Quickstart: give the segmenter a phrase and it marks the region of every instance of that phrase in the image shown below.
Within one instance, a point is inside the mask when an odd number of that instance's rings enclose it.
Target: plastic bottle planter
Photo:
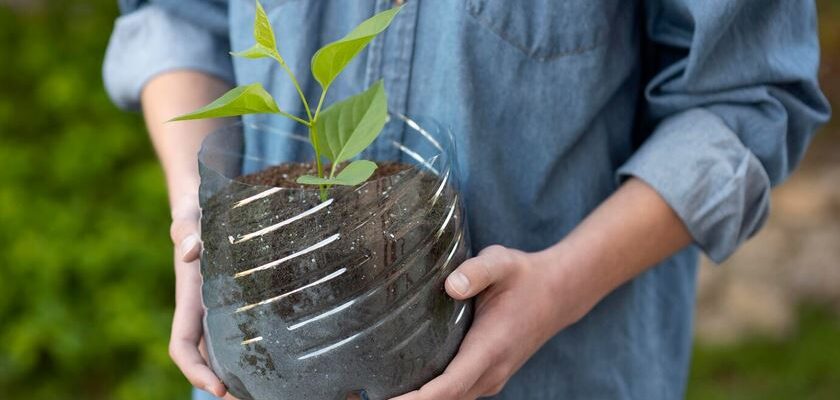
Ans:
[[[469,246],[464,223],[464,210],[456,188],[458,180],[452,140],[447,131],[427,119],[421,123],[394,115],[378,139],[380,153],[394,150],[388,157],[414,165],[410,169],[354,187],[333,187],[328,200],[321,203],[317,188],[293,189],[249,185],[234,179],[244,173],[254,173],[277,163],[271,160],[242,156],[248,141],[259,142],[261,136],[272,135],[293,150],[307,145],[305,137],[248,125],[235,125],[210,134],[203,144],[200,157],[203,254],[201,258],[202,294],[206,309],[205,332],[212,367],[233,395],[241,399],[268,400],[280,399],[343,400],[350,393],[362,391],[372,400],[385,399],[414,389],[441,373],[455,354],[472,318],[472,303],[453,301],[443,290],[444,277],[467,258]]]

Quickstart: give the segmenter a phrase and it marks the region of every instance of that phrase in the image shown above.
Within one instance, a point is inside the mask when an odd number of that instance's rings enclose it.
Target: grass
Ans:
[[[797,332],[791,337],[782,341],[766,338],[752,338],[731,346],[695,346],[687,398],[701,400],[742,400],[803,399],[826,400],[840,398],[840,317],[824,308],[811,306],[801,308]]]

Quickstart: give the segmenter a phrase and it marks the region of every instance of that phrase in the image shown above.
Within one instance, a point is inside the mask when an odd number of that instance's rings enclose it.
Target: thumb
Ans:
[[[448,294],[455,299],[461,300],[473,297],[492,285],[501,281],[514,271],[513,255],[511,250],[499,245],[495,245],[484,249],[477,256],[467,260],[448,276],[445,283],[445,287]]]
[[[199,233],[198,222],[196,217],[185,216],[187,217],[175,217],[171,225],[170,234],[178,255],[183,262],[190,262],[196,260],[199,255],[201,246]]]

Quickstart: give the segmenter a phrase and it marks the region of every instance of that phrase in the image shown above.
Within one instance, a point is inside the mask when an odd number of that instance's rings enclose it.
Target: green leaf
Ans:
[[[276,49],[276,45],[275,36],[271,25],[267,15],[264,9],[258,0],[255,0],[255,12],[254,35],[256,42],[270,49]]]
[[[332,179],[306,175],[299,177],[296,181],[301,184],[318,185],[339,185],[354,186],[366,181],[376,170],[377,166],[374,162],[366,160],[356,160],[345,167]]]
[[[323,111],[316,122],[316,133],[321,153],[336,164],[354,157],[371,144],[381,132],[387,120],[387,99],[381,79],[364,92],[350,97],[334,104]]]
[[[279,108],[269,93],[264,89],[260,83],[255,83],[238,87],[231,90],[213,102],[193,112],[172,119],[169,121],[177,121],[210,118],[226,117],[257,113],[280,113]]]
[[[307,185],[329,185],[336,184],[335,179],[323,178],[311,175],[302,175],[296,179],[296,183]]]
[[[253,59],[264,58],[270,58],[279,59],[280,55],[275,51],[258,43],[250,48],[239,52],[231,52],[230,54],[234,56],[245,58]]]
[[[238,52],[230,52],[234,56],[253,59],[262,58],[272,58],[282,63],[284,63],[277,49],[275,36],[271,24],[265,11],[259,1],[255,1],[255,6],[254,37],[256,42],[251,48]]]
[[[379,13],[364,21],[341,39],[326,45],[315,53],[312,58],[311,65],[312,72],[315,78],[325,90],[355,56],[364,49],[373,38],[387,28],[403,6],[399,6]]]
[[[257,44],[244,51],[230,53],[235,56],[254,59],[267,57],[275,59],[283,63],[276,46],[276,41],[274,33],[266,12],[258,0],[255,3],[254,38]]]

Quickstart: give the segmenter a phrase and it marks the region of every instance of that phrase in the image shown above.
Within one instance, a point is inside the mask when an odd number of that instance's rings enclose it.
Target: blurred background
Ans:
[[[173,302],[173,279],[168,231],[169,219],[162,174],[148,142],[140,116],[119,112],[105,97],[100,76],[101,61],[117,10],[116,0],[55,1],[43,0],[0,0],[0,399],[187,399],[189,386],[168,358],[167,345]],[[688,399],[840,399],[840,123],[834,121],[820,132],[799,171],[774,193],[772,215],[767,226],[723,266],[702,266],[696,323],[697,336]],[[840,0],[818,0],[823,56],[820,81],[835,109],[840,109]]]

